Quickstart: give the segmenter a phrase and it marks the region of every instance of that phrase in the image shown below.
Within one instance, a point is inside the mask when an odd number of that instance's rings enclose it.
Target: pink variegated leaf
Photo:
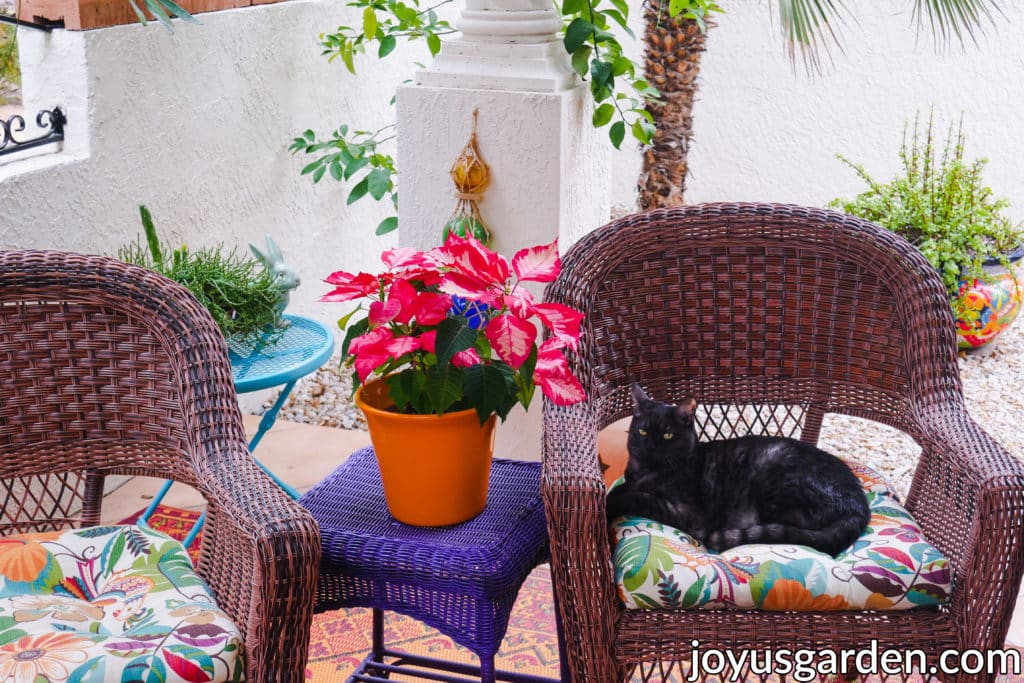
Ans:
[[[416,308],[414,314],[417,323],[423,325],[435,325],[439,324],[444,320],[452,306],[452,300],[450,296],[431,292],[422,292],[419,296],[416,302]]]
[[[385,353],[381,354],[369,353],[364,353],[359,355],[355,356],[354,367],[361,382],[365,383],[367,379],[374,371],[378,367],[389,360],[389,356]]]
[[[388,301],[396,301],[400,307],[399,312],[392,318],[397,322],[403,324],[408,324],[416,312],[419,293],[409,282],[403,279],[398,279],[391,285],[388,296]]]
[[[386,348],[392,359],[397,359],[406,354],[411,353],[421,348],[421,341],[419,337],[411,336],[395,337],[387,343]]]
[[[533,310],[553,334],[558,339],[571,349],[576,350],[581,332],[582,313],[568,306],[555,303],[542,303],[533,306]]]
[[[377,276],[365,273],[353,274],[342,271],[338,271],[328,276],[324,281],[329,284],[336,285],[334,289],[321,297],[320,301],[331,302],[343,302],[371,295],[377,293],[379,289],[379,284]]]
[[[581,383],[572,373],[564,356],[560,341],[555,339],[547,339],[540,347],[534,373],[534,380],[546,397],[557,405],[570,405],[586,399],[586,395]]]
[[[425,351],[429,353],[436,353],[436,342],[437,330],[430,330],[419,335],[420,343],[420,347]]]
[[[512,261],[513,268],[520,281],[549,282],[556,280],[561,268],[561,263],[556,239],[553,243],[523,249],[515,254]]]
[[[490,250],[472,236],[460,237],[452,232],[444,245],[440,248],[441,258],[450,268],[465,275],[503,289],[510,275],[510,265],[505,257]]]
[[[410,247],[401,247],[382,252],[381,261],[391,269],[406,268],[436,268],[438,264],[430,255]]]
[[[502,302],[515,316],[526,319],[533,315],[534,302],[534,298],[531,292],[523,287],[515,287],[510,293],[502,297]]]
[[[458,296],[494,306],[499,302],[499,294],[485,282],[458,272],[449,272],[444,275],[440,285],[441,290],[448,294]]]
[[[492,348],[500,358],[516,369],[520,368],[532,351],[537,335],[537,329],[533,324],[512,315],[500,315],[490,320],[485,331],[485,335],[490,343]]]
[[[481,363],[481,359],[476,350],[471,348],[455,353],[451,360],[452,364],[458,367],[466,368],[473,365],[477,365]]]
[[[365,382],[367,377],[379,366],[387,362],[392,357],[388,350],[388,345],[394,338],[392,331],[387,327],[379,327],[355,338],[351,341],[348,351],[350,357],[354,358],[354,365],[360,380]]]
[[[385,302],[377,301],[370,303],[368,317],[369,323],[373,326],[383,325],[395,319],[401,309],[401,303],[394,299],[389,299]]]

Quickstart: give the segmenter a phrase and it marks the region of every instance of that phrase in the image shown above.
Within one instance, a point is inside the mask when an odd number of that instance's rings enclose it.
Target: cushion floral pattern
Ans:
[[[228,616],[216,607],[206,584],[197,576],[182,544],[146,527],[110,526],[0,537],[0,682],[31,683],[66,681],[74,683],[139,681],[147,683],[237,681],[244,679],[241,635]]]
[[[683,531],[641,517],[623,517],[613,522],[614,555],[613,560],[620,597],[627,608],[746,608],[813,611],[879,609],[905,609],[939,605],[947,600],[951,592],[951,573],[948,560],[922,536],[922,531],[881,476],[866,466],[848,462],[866,490],[872,514],[867,528],[856,543],[835,558],[805,546],[777,544],[747,544],[714,554]]]

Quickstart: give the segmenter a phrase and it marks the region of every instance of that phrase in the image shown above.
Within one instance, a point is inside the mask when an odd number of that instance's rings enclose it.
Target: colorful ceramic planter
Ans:
[[[1009,255],[1009,260],[1016,273],[1007,270],[998,259],[989,259],[984,263],[985,279],[974,278],[961,281],[957,299],[954,304],[959,347],[966,350],[979,348],[992,341],[1015,320],[1021,308],[1024,297],[1024,263],[1020,263],[1024,255],[1024,247]]]

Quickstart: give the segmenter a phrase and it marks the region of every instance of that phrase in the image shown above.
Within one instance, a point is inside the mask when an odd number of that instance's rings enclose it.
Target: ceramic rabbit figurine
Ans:
[[[280,293],[276,309],[277,315],[276,326],[280,328],[287,327],[290,323],[283,319],[283,313],[290,300],[290,291],[300,285],[300,278],[292,267],[284,263],[282,254],[277,244],[268,234],[265,238],[266,242],[266,252],[261,251],[258,247],[250,243],[250,249],[255,256],[272,275]]]

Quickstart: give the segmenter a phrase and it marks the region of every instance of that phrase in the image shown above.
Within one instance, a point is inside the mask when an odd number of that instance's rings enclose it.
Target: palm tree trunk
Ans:
[[[662,9],[667,0],[649,0],[645,5],[645,71],[648,82],[660,91],[662,103],[647,106],[656,127],[653,143],[644,153],[642,170],[638,182],[638,203],[641,210],[682,205],[688,169],[687,156],[693,133],[693,112],[701,57],[704,50],[706,36],[693,20],[674,20]],[[707,20],[708,29],[713,24]]]

